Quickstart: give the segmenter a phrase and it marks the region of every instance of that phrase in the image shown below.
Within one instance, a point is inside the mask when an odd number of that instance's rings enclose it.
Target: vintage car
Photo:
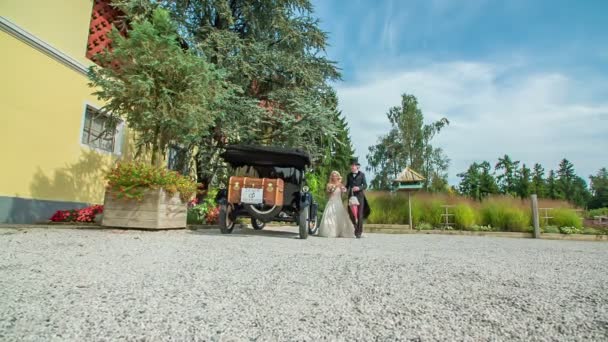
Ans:
[[[220,207],[219,224],[221,232],[228,235],[233,231],[237,217],[250,217],[253,229],[262,230],[267,223],[272,221],[285,222],[294,222],[298,225],[300,238],[305,239],[311,234],[316,234],[318,228],[317,217],[317,204],[313,199],[305,180],[305,172],[310,163],[310,157],[306,152],[297,149],[278,147],[239,145],[229,145],[221,156],[231,168],[231,175],[227,184],[218,193],[216,200]]]

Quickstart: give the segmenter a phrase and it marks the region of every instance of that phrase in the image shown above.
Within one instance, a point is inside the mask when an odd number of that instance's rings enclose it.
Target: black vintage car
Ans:
[[[304,151],[297,149],[278,147],[239,145],[229,145],[221,156],[231,168],[231,180],[218,193],[216,200],[220,207],[219,224],[221,232],[228,235],[233,231],[237,217],[250,217],[253,229],[262,230],[267,223],[272,221],[285,222],[295,222],[299,227],[299,238],[306,239],[311,234],[316,234],[318,228],[317,217],[317,205],[306,184],[305,175],[306,168],[310,165],[310,156]],[[267,200],[267,189],[277,192],[280,190],[282,198],[277,201]],[[259,196],[254,195],[253,191],[259,191]],[[267,185],[260,185],[263,180]]]

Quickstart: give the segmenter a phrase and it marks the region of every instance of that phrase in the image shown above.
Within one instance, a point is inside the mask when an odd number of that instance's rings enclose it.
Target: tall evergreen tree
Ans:
[[[531,170],[523,163],[521,169],[517,173],[517,193],[519,197],[523,199],[529,197],[533,189],[531,179]]]
[[[310,0],[262,0],[258,1],[238,0],[181,0],[165,1],[143,0],[114,0],[116,4],[132,18],[148,17],[157,6],[168,10],[178,24],[181,41],[195,54],[206,57],[210,62],[226,72],[226,79],[241,90],[231,99],[224,102],[207,133],[202,135],[196,145],[199,181],[208,184],[218,173],[218,168],[222,165],[218,155],[226,144],[239,142],[244,143],[295,146],[308,151],[316,160],[324,154],[322,142],[325,136],[335,137],[339,129],[334,121],[335,93],[328,82],[339,79],[340,75],[334,62],[326,59],[327,34],[321,30]]]
[[[500,190],[503,194],[516,195],[517,193],[517,189],[516,185],[517,171],[519,165],[519,161],[513,161],[506,153],[503,157],[499,158],[497,163],[494,168],[497,170],[501,170],[504,172],[498,175],[497,179]]]
[[[480,176],[479,172],[480,164],[476,163],[471,164],[466,172],[457,174],[461,179],[458,190],[462,194],[472,198],[476,200],[481,200],[482,196],[480,186]]]
[[[563,195],[560,191],[558,184],[558,180],[556,176],[556,172],[554,170],[550,170],[546,185],[547,187],[546,189],[547,197],[551,199],[564,199]]]
[[[540,198],[544,198],[547,196],[546,191],[546,183],[544,177],[545,171],[543,167],[537,162],[534,166],[532,176],[532,191]]]
[[[558,180],[557,184],[558,184],[559,191],[563,194],[565,199],[570,200],[573,195],[574,185],[574,181],[576,176],[573,164],[566,159],[563,159],[560,163],[557,172]]]
[[[481,170],[480,179],[480,191],[482,197],[487,197],[488,195],[495,194],[499,193],[498,184],[497,186],[496,180],[494,176],[491,172],[491,166],[489,162],[485,161],[478,166]]]
[[[130,128],[137,132],[135,136],[138,147],[148,149],[151,153],[151,164],[157,164],[161,153],[165,151],[169,144],[178,144],[189,145],[208,131],[217,116],[221,115],[218,110],[223,102],[232,97],[236,89],[224,81],[224,74],[207,61],[204,57],[183,49],[179,43],[177,27],[172,21],[168,12],[158,8],[147,18],[131,22],[131,28],[128,37],[124,37],[116,30],[112,31],[113,48],[95,57],[104,67],[93,66],[89,72],[90,84],[97,89],[94,94],[107,103],[102,110],[127,121]]]
[[[608,207],[608,170],[604,167],[599,170],[595,175],[590,176],[591,185],[590,185],[592,196],[590,200],[589,207],[591,209]]]

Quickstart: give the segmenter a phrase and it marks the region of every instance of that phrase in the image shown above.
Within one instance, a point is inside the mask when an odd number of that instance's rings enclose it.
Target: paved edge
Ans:
[[[450,230],[410,230],[408,225],[393,225],[369,224],[365,226],[365,233],[375,234],[377,233],[386,234],[410,234],[443,235],[472,236],[502,237],[509,238],[534,238],[533,233],[515,232],[490,232],[472,231]],[[0,224],[0,229],[15,229],[19,230],[32,229],[82,229],[105,230],[124,230],[155,231],[184,230],[205,230],[220,229],[215,225],[190,225],[184,228],[156,229],[148,229],[108,227],[98,225],[52,224]],[[608,235],[574,234],[541,233],[541,239],[550,240],[592,241],[601,241],[608,242]],[[282,227],[272,225],[272,227]]]

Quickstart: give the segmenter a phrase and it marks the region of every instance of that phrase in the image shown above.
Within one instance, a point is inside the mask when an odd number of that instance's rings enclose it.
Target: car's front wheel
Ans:
[[[266,223],[256,218],[251,218],[251,223],[254,230],[262,230],[265,226]]]
[[[272,206],[260,205],[248,204],[244,204],[243,206],[245,210],[249,213],[252,218],[255,218],[262,222],[269,222],[273,220],[281,211],[283,207],[276,205]]]
[[[228,234],[232,233],[236,223],[233,217],[233,212],[234,208],[232,204],[221,204],[219,212],[219,224],[220,230],[222,234]]]
[[[300,208],[298,223],[299,229],[299,237],[302,239],[307,239],[309,232],[309,207]]]

